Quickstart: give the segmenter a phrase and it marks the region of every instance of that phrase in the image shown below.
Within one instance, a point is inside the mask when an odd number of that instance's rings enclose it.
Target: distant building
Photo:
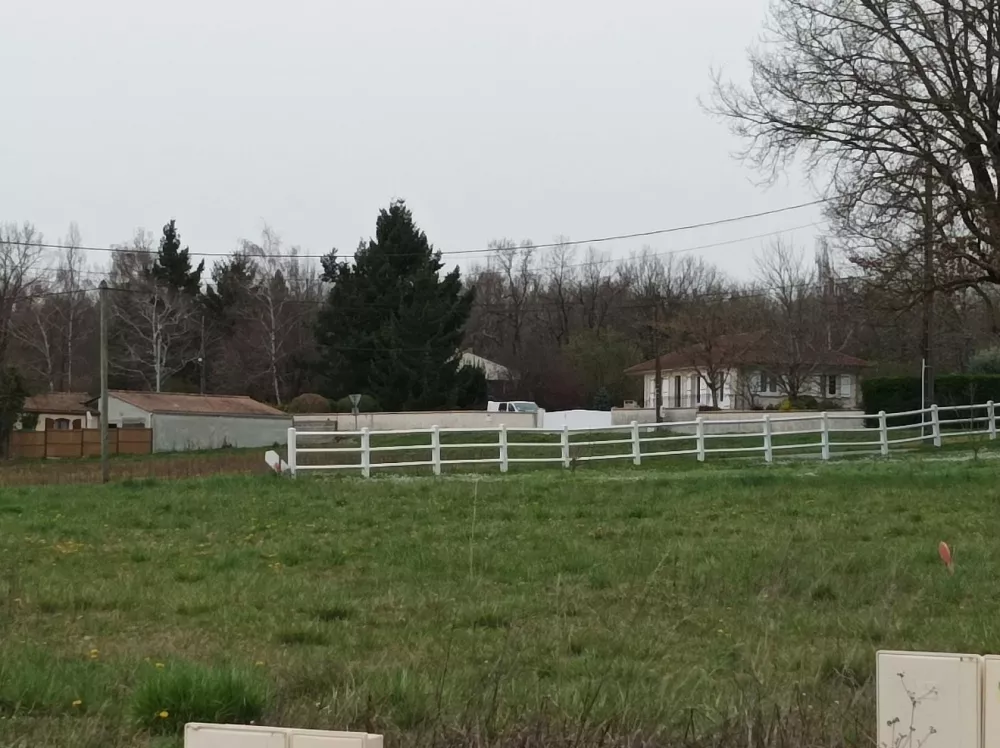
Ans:
[[[153,433],[153,452],[164,452],[215,449],[225,447],[266,447],[287,442],[287,431],[292,425],[292,418],[284,412],[246,396],[212,395],[126,391],[110,391],[108,401],[109,425],[118,428],[151,428]],[[86,404],[99,408],[100,398],[93,398]]]
[[[98,412],[86,404],[90,397],[87,393],[56,392],[36,395],[26,398],[22,413],[38,418],[34,430],[39,431],[84,429],[98,427]]]
[[[488,395],[490,400],[501,400],[509,398],[519,377],[517,373],[503,365],[475,354],[467,350],[461,354],[460,365],[463,366],[479,368],[484,372],[487,382]]]
[[[715,377],[719,409],[730,410],[778,406],[788,397],[782,386],[782,377],[790,364],[782,360],[782,353],[773,349],[766,338],[757,332],[719,336],[708,346],[701,344],[693,345],[659,356],[662,384],[662,407],[667,408],[695,408],[714,405],[711,390],[707,384],[710,373]],[[840,407],[853,408],[860,404],[859,377],[867,362],[838,351],[822,350],[812,352],[795,363],[803,374],[799,395],[835,403]],[[655,407],[656,395],[655,378],[656,358],[626,369],[626,375],[643,378],[644,407]]]

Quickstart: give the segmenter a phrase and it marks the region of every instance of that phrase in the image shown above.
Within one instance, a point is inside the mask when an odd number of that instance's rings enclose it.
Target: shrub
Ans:
[[[287,406],[287,412],[303,414],[310,413],[329,413],[331,409],[328,400],[324,397],[318,394],[312,393],[303,393],[294,398]]]
[[[200,722],[246,724],[259,719],[263,713],[267,698],[267,691],[258,675],[248,671],[231,668],[214,668],[185,663],[176,663],[151,671],[135,690],[132,701],[132,713],[137,723],[155,733],[174,734],[179,732],[187,722]]]
[[[809,395],[800,395],[800,396],[792,400],[792,410],[816,410],[819,406],[817,399],[813,396]]]
[[[887,413],[920,410],[922,401],[920,376],[888,377],[867,379],[862,382],[862,392],[865,411],[871,415],[883,410]],[[1000,375],[978,374],[954,374],[935,377],[935,401],[942,406],[957,406],[983,403],[989,400],[1000,402]],[[919,423],[921,419],[918,414],[904,419],[893,419],[893,425]],[[959,409],[952,418],[960,419],[969,417],[969,411]],[[982,416],[982,410],[976,414]]]

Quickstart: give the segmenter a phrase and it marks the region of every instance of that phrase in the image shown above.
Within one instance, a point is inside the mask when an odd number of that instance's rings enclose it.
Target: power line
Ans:
[[[709,221],[641,232],[627,233],[588,239],[536,244],[522,245],[511,249],[545,249],[566,246],[575,246],[649,237],[723,225],[779,214],[814,206],[829,202],[832,198],[825,198],[770,210]],[[50,249],[92,251],[125,254],[135,254],[145,251],[121,246],[100,247],[80,245],[76,246],[55,243],[11,241],[0,242],[11,245]],[[260,253],[251,257],[268,258],[322,259],[330,254],[278,254]],[[455,256],[493,253],[497,251],[496,246],[477,249],[440,251],[441,256]],[[189,251],[189,256],[204,257],[231,257],[234,253],[216,253]],[[384,256],[407,256],[403,253],[389,253]]]
[[[645,257],[660,257],[669,256],[725,246],[730,246],[748,241],[778,236],[809,228],[821,226],[822,222],[813,222],[778,230],[717,242],[689,247],[647,253]],[[571,269],[610,264],[617,261],[607,257],[602,257],[598,259],[564,265],[564,269]],[[77,274],[91,275],[106,279],[111,277],[110,271],[102,270],[79,269],[74,271]],[[46,268],[41,272],[54,273],[60,273],[60,268]],[[621,258],[617,262],[624,262],[626,258]]]

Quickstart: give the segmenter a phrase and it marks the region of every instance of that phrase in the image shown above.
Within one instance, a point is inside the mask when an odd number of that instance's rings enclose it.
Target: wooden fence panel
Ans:
[[[96,457],[100,455],[100,429],[77,429],[73,430],[17,431],[12,433],[10,441],[10,454],[13,458],[36,459],[51,458],[72,459],[84,457]],[[152,450],[152,429],[108,429],[108,450],[110,455],[123,454],[135,455],[150,454]]]
[[[124,428],[122,429],[116,429],[117,441],[117,453],[134,455],[149,454],[152,452],[152,430],[143,428]]]
[[[15,458],[36,459],[41,459],[45,457],[46,443],[45,432],[31,431],[16,431],[12,433],[10,443],[10,455]]]

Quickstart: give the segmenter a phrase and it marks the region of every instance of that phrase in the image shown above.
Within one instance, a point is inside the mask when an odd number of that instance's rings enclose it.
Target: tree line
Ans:
[[[177,222],[169,221],[158,238],[143,230],[115,248],[107,267],[91,262],[75,226],[50,251],[30,224],[0,228],[0,366],[19,372],[26,391],[96,391],[98,380],[98,282],[108,281],[110,374],[112,388],[247,395],[283,406],[305,392],[336,400],[354,392],[366,394],[383,410],[484,407],[487,394],[481,371],[459,367],[456,354],[466,349],[507,366],[515,375],[503,396],[537,401],[546,408],[607,407],[641,396],[640,383],[625,376],[627,366],[682,347],[695,346],[707,393],[716,400],[731,350],[718,350],[717,340],[750,333],[753,344],[773,351],[779,390],[794,399],[815,375],[816,352],[835,350],[868,359],[884,374],[919,372],[921,323],[906,294],[860,269],[824,239],[811,254],[778,239],[757,250],[754,277],[736,280],[703,257],[640,249],[627,258],[613,260],[593,247],[579,248],[567,241],[539,250],[529,241],[497,240],[464,274],[446,266],[404,204],[398,201],[379,213],[374,236],[347,258],[332,250],[316,264],[269,227],[208,268],[183,245]],[[939,365],[951,371],[967,371],[977,351],[990,347],[995,336],[995,294],[988,289],[956,288],[936,297],[935,349]]]

